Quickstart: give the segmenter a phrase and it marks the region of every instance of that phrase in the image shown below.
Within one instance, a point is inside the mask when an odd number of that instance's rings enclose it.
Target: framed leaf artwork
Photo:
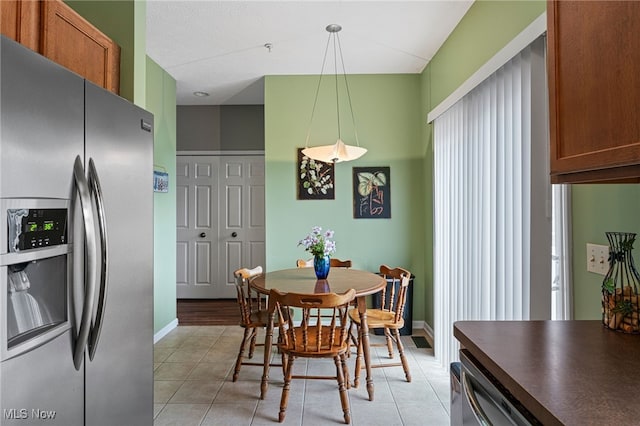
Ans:
[[[354,212],[354,218],[358,219],[363,218],[391,218],[391,204],[390,167],[353,167],[353,190]]]
[[[297,148],[297,198],[300,200],[312,200],[335,199],[334,184],[334,164],[321,162],[310,158],[302,154],[303,148]]]

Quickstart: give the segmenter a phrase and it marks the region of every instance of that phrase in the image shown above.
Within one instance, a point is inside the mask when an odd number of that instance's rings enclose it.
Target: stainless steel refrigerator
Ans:
[[[0,362],[0,425],[153,425],[153,115],[2,36],[0,48]]]

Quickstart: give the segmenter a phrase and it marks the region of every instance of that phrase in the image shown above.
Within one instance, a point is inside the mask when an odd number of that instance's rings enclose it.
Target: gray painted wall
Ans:
[[[264,107],[260,105],[226,105],[222,106],[177,106],[177,151],[247,151],[264,150]]]

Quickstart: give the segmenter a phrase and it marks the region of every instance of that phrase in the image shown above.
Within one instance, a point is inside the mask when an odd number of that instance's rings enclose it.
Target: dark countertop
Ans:
[[[489,372],[544,425],[560,424],[571,425],[618,425],[636,423],[640,417],[640,335],[625,334],[604,328],[601,321],[459,321],[454,324],[454,335]]]

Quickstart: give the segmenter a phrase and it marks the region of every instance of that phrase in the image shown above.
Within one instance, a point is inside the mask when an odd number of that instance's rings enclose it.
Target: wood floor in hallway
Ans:
[[[188,326],[193,325],[197,326],[216,325],[240,325],[240,313],[237,301],[236,299],[177,299],[177,312],[178,322],[180,326]]]

